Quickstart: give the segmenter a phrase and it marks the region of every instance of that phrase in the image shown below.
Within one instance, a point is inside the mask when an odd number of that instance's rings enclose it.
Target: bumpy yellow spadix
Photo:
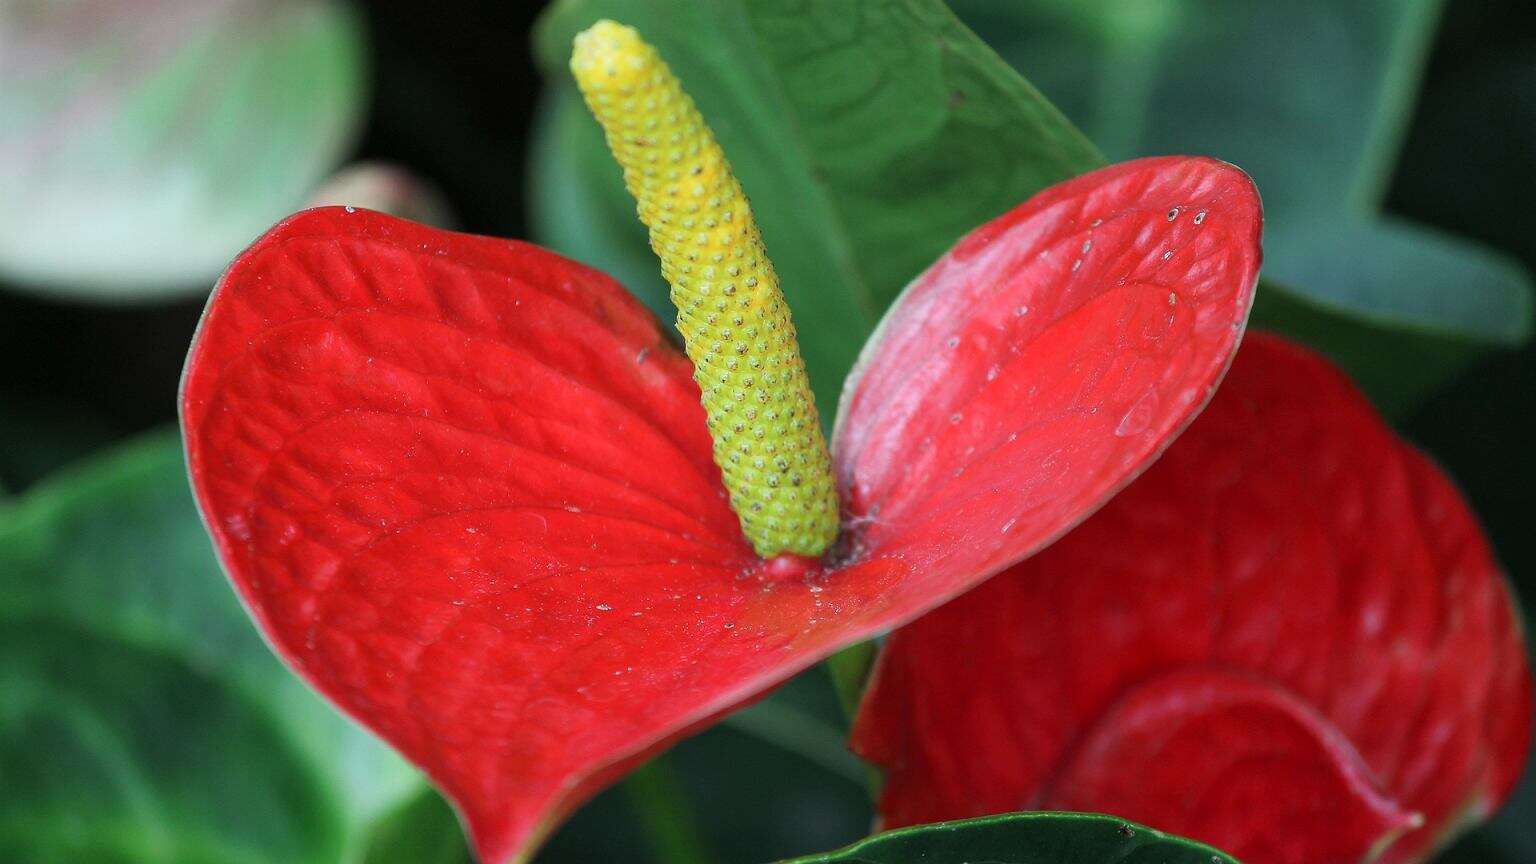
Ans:
[[[621,166],[678,311],[678,324],[701,391],[717,462],[744,533],[758,554],[766,557],[783,552],[818,556],[835,540],[838,522],[838,504],[830,461],[787,305],[741,186],[695,105],[658,53],[630,27],[602,20],[576,37],[571,68],[589,106],[603,128],[610,148]]]

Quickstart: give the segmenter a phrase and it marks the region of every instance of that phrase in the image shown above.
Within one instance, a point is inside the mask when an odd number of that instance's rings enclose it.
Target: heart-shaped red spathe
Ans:
[[[1511,596],[1471,513],[1443,474],[1388,429],[1353,386],[1323,360],[1276,337],[1251,333],[1214,401],[1157,464],[1092,518],[1047,550],[898,632],[887,642],[855,728],[855,748],[890,771],[880,810],[892,826],[1031,808],[1106,811],[1211,843],[1252,864],[1353,864],[1384,847],[1387,864],[1420,860],[1456,829],[1487,816],[1508,793],[1522,769],[1529,739],[1532,682]]]
[[[850,382],[834,444],[849,515],[842,543],[819,571],[787,579],[752,555],[721,487],[690,366],[642,307],[608,277],[531,245],[444,232],[369,212],[334,208],[305,212],[279,225],[236,260],[214,294],[189,359],[181,405],[193,485],[226,570],[275,648],[311,684],[422,767],[461,809],[483,861],[522,860],[563,815],[652,752],[843,646],[909,620],[1049,542],[1143,468],[1199,408],[1229,362],[1250,305],[1259,259],[1258,197],[1242,172],[1210,159],[1166,158],[1117,165],[1059,186],[976,231],[915,284],[889,315]]]

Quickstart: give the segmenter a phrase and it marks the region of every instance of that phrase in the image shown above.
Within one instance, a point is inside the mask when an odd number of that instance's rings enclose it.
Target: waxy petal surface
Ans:
[[[1098,283],[1031,277],[1035,303],[1061,290],[1083,298],[1127,295],[1101,314],[1069,314],[1032,335],[994,332],[987,343],[1015,382],[1015,346],[1042,380],[1082,379],[1072,363],[1093,361],[1114,370],[1165,361],[1191,371],[1142,429],[1116,436],[1114,426],[1067,424],[1081,439],[1063,471],[1030,463],[1023,453],[981,463],[988,489],[1034,489],[1018,506],[1047,500],[1055,518],[1022,521],[1000,501],[968,514],[949,488],[941,523],[965,518],[972,541],[1012,538],[1002,553],[955,554],[949,534],[925,529],[909,537],[861,517],[825,568],[805,575],[764,568],[745,542],[720,484],[690,367],[639,305],[603,275],[527,244],[450,234],[366,211],[312,210],[278,226],[233,264],[210,303],[184,381],[183,416],[194,488],[225,567],[273,645],[311,684],[421,765],[461,808],[486,862],[520,861],[561,816],[651,752],[844,646],[910,620],[1046,541],[1139,469],[1196,408],[1227,362],[1247,310],[1257,269],[1258,200],[1241,172],[1205,159],[1144,164],[1131,183],[1115,168],[1068,183],[1070,220],[1115,222],[1127,199],[1144,208],[1209,207],[1212,232],[1226,220],[1243,226],[1224,253],[1162,285],[1155,315],[1113,270],[1098,271]],[[998,284],[1012,284],[1014,256],[1036,256],[1035,233],[1013,234],[991,225],[961,244],[959,255],[991,254]],[[910,295],[935,308],[952,272],[979,284],[990,267],[945,261]],[[947,438],[934,470],[954,470],[979,456]],[[1034,436],[1029,416],[997,412],[989,422]],[[887,369],[887,346],[910,352],[913,343],[890,341],[872,351],[869,370]],[[1069,352],[1024,350],[1060,328]],[[951,378],[914,380],[948,406]],[[872,419],[856,395],[847,430]],[[864,443],[865,461],[902,441]],[[926,526],[909,495],[905,525]],[[867,371],[862,386],[887,380]]]
[[[854,731],[855,748],[890,771],[881,811],[892,826],[1029,808],[1070,808],[1109,812],[1218,845],[1252,864],[1352,864],[1391,840],[1381,862],[1419,861],[1456,828],[1491,813],[1517,779],[1530,740],[1531,681],[1519,624],[1508,590],[1471,512],[1446,477],[1391,432],[1348,381],[1319,357],[1275,337],[1251,333],[1213,403],[1155,466],[1093,517],[1050,548],[890,637]]]
[[[1069,529],[1144,468],[1204,405],[1229,364],[1245,323],[1260,262],[1261,208],[1249,177],[1226,163],[1206,158],[1163,157],[1124,162],[1055,186],[972,233],[911,285],[874,334],[845,390],[833,444],[848,509],[862,547],[924,560],[924,567],[990,573],[1021,559]]]
[[[703,660],[730,631],[746,592],[727,590],[754,559],[722,494],[688,361],[666,343],[652,316],[608,278],[530,245],[441,232],[374,213],[333,208],[299,214],[276,228],[243,255],[225,276],[202,323],[184,384],[183,413],[193,483],[223,563],[275,649],[316,687],[420,765],[457,801],[487,862],[505,861],[603,779],[604,769],[653,743],[740,671]]]

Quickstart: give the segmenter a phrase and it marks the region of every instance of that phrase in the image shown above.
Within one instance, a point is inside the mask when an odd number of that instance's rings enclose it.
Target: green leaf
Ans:
[[[224,701],[257,707],[323,786],[313,794],[333,799],[344,819],[341,843],[350,849],[372,818],[420,786],[415,773],[382,744],[338,714],[277,661],[249,621],[218,566],[188,490],[179,437],[170,431],[153,434],[46,482],[13,503],[0,505],[0,625],[69,628],[127,657],[149,656],[164,668],[183,668],[191,686],[222,689]],[[171,744],[211,733],[197,725],[209,718],[188,713],[184,729],[175,715],[135,734],[158,734]],[[125,723],[158,709],[131,701],[99,708]],[[178,781],[157,761],[131,764],[135,772],[173,786]],[[215,821],[227,818],[222,798],[187,793]],[[30,685],[42,692],[64,689],[69,682],[43,678]],[[5,812],[14,798],[0,795],[0,812]],[[238,773],[227,776],[232,786],[243,782]],[[89,821],[93,811],[87,810],[73,818]],[[62,700],[57,707],[67,713],[71,704]],[[54,667],[42,666],[36,672],[51,674]],[[170,673],[145,669],[144,676]],[[105,813],[103,819],[130,818]]]
[[[656,259],[649,247],[646,231],[623,184],[622,171],[603,145],[600,131],[568,77],[555,81],[541,103],[536,121],[530,168],[531,210],[537,222],[534,229],[540,243],[613,276],[671,326],[676,316]]]
[[[0,622],[0,759],[0,860],[41,864],[69,864],[86,861],[186,864],[288,862],[332,862],[340,860],[341,814],[310,765],[267,711],[172,656],[57,624]]]
[[[1327,296],[1304,297],[1339,315],[1381,328],[1516,348],[1531,337],[1532,284],[1526,271],[1512,258],[1430,229],[1391,219],[1370,222],[1276,226],[1269,230],[1265,263],[1308,283],[1340,286]],[[1435,290],[1410,290],[1412,285],[1435,286]]]
[[[1531,327],[1531,285],[1522,268],[1481,247],[1415,227],[1377,220],[1443,0],[1304,0],[1284,4],[1255,0],[1210,4],[1184,0],[955,0],[956,9],[1023,73],[1031,77],[1115,159],[1165,152],[1203,152],[1237,163],[1256,178],[1266,209],[1265,277],[1279,283],[1261,290],[1260,313],[1269,305],[1306,307],[1310,314],[1258,319],[1334,355],[1385,409],[1407,408],[1483,353],[1479,346],[1507,347],[1525,342]],[[1420,353],[1436,362],[1419,364]]]
[[[1513,347],[1529,339],[1532,297],[1529,277],[1517,264],[1493,252],[1419,226],[1389,220],[1304,230],[1305,236],[1277,231],[1265,254],[1280,258],[1310,284],[1337,284],[1341,289],[1328,298],[1289,290],[1266,282],[1257,294],[1252,323],[1300,338],[1342,365],[1385,414],[1402,416],[1486,354],[1490,344]],[[1404,285],[1454,285],[1454,291],[1404,291]]]
[[[164,0],[150,14],[135,4],[105,4],[87,11],[73,2],[7,4],[5,49],[0,61],[0,188],[5,189],[5,207],[0,212],[0,277],[38,291],[113,302],[180,292],[205,292],[231,258],[280,217],[298,208],[349,145],[365,101],[361,26],[352,9],[337,0]]]
[[[574,34],[604,16],[634,26],[658,48],[692,93],[740,175],[791,304],[823,418],[829,418],[844,376],[878,315],[907,282],[966,231],[1056,181],[1101,163],[1096,150],[936,0],[841,0],[812,4],[775,0],[694,3],[635,0],[560,0],[541,19],[535,44],[552,87],[533,166],[535,231],[544,242],[581,260],[612,268],[655,306],[661,294],[644,238],[597,127],[576,99],[566,67]]]
[[[1267,216],[1285,219],[1343,211],[1375,214],[1408,116],[1443,0],[1304,0],[1280,4],[1258,0],[1230,0],[1217,4],[1188,0],[953,0],[952,6],[1021,72],[1032,79],[1115,160],[1141,155],[1194,150],[1230,160],[1252,173],[1264,193]]]
[[[473,859],[457,816],[445,800],[434,789],[424,789],[382,819],[368,843],[360,864],[473,864]]]
[[[785,864],[971,864],[976,861],[991,864],[1236,864],[1234,859],[1210,847],[1108,816],[1074,813],[1027,812],[912,827],[877,835],[838,851],[800,858]]]

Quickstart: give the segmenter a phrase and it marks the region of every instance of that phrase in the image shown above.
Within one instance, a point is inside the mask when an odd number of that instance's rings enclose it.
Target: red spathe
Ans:
[[[754,558],[725,499],[689,365],[637,302],[606,276],[528,244],[449,233],[369,212],[332,208],[301,213],[276,227],[236,260],[212,297],[188,364],[181,408],[194,489],[227,572],[275,649],[311,684],[422,767],[461,809],[485,862],[521,861],[562,816],[651,752],[844,646],[914,618],[1060,536],[1142,469],[1201,407],[1229,362],[1251,302],[1259,261],[1260,204],[1247,176],[1213,159],[1163,158],[1116,165],[1054,188],[975,232],[915,283],[888,316],[848,382],[833,448],[848,517],[842,542],[818,572],[794,579]]]
[[[1211,843],[1252,864],[1354,864],[1389,842],[1383,863],[1419,861],[1453,830],[1492,812],[1520,775],[1529,742],[1531,682],[1518,620],[1506,586],[1471,512],[1441,472],[1389,430],[1352,385],[1322,359],[1277,337],[1251,333],[1212,404],[1156,465],[1092,518],[1047,550],[891,636],[855,727],[855,748],[890,771],[880,810],[890,827],[1036,807],[1107,812]]]

